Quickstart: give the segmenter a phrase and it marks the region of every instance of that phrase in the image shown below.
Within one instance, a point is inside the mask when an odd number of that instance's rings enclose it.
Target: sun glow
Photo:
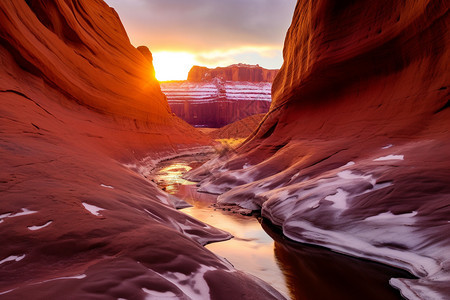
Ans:
[[[190,69],[195,65],[212,68],[219,67],[225,67],[234,64],[244,62],[251,64],[258,64],[265,58],[275,57],[281,53],[277,47],[269,46],[248,45],[230,49],[218,49],[202,52],[176,51],[157,51],[153,52],[153,62],[157,79],[160,81],[179,80],[186,80]],[[253,56],[259,58],[256,60],[249,59]],[[266,68],[271,68],[263,65],[261,65]]]
[[[198,64],[193,54],[186,52],[179,52],[164,51],[160,52],[153,52],[153,62],[156,74],[156,78],[160,81],[177,80],[186,80],[189,71],[193,65]]]

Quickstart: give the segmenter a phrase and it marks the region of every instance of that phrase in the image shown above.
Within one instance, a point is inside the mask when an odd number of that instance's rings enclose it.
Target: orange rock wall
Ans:
[[[273,85],[272,114],[280,115],[286,111],[286,115],[277,119],[296,118],[302,115],[298,123],[290,125],[301,129],[297,134],[306,136],[312,134],[336,137],[349,134],[352,130],[340,128],[349,120],[360,123],[357,130],[367,127],[366,134],[374,134],[373,130],[392,135],[417,133],[436,111],[446,105],[448,93],[449,38],[446,33],[448,29],[448,5],[443,1],[423,1],[405,2],[379,1],[369,4],[364,1],[298,1],[292,24],[287,34],[284,50],[284,63]]]
[[[159,144],[166,147],[173,143],[208,143],[208,140],[198,134],[173,115],[154,75],[151,52],[143,46],[138,50],[131,45],[124,29],[115,11],[102,1],[33,1],[4,1],[0,2],[2,61],[5,66],[0,74],[1,78],[0,89],[25,95],[43,105],[51,99],[67,107],[82,107],[106,117],[111,123],[110,127],[114,132],[102,129],[103,133],[110,135],[110,142],[132,143],[134,148],[139,148],[142,152]],[[187,131],[192,133],[192,138],[180,133]],[[171,138],[160,133],[172,131]],[[130,134],[121,134],[125,130]]]

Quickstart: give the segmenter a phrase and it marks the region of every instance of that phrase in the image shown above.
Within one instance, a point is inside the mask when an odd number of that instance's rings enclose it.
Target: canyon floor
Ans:
[[[238,80],[271,80],[244,85],[238,82],[175,83],[167,88],[181,112],[197,111],[219,127],[239,115],[238,123],[204,134],[174,114],[156,78],[152,54],[146,46],[133,47],[117,12],[101,0],[1,0],[0,5],[0,185],[0,299],[238,299],[329,298],[344,287],[362,298],[392,295],[393,286],[407,299],[449,299],[450,293],[450,83],[449,3],[439,0],[322,1],[298,0],[285,40],[281,70],[267,73],[258,67],[234,66],[230,76]],[[218,154],[176,180],[201,199],[191,204],[170,193],[172,188],[158,181],[157,167],[174,158],[197,156],[212,152]],[[237,267],[239,261],[225,253],[225,240],[241,243],[237,255],[263,243],[276,256],[266,260],[283,274],[284,286],[269,276],[263,281],[265,270],[246,271],[262,261]],[[254,235],[240,235],[247,229],[219,227],[230,220],[212,221],[227,215],[242,225],[250,221]],[[368,275],[388,289],[365,289]],[[261,217],[261,224],[274,241],[270,241],[255,218],[245,215],[255,213]],[[260,116],[249,119],[246,111],[251,105]],[[187,165],[173,167],[177,173],[187,171]],[[251,69],[245,77],[237,76],[242,68]],[[212,210],[200,203],[216,203]],[[190,97],[195,100],[192,107],[185,100]],[[184,94],[183,85],[189,86],[190,93]],[[225,109],[223,121],[218,113]],[[351,283],[341,279],[350,275]],[[310,294],[308,288],[322,294]],[[304,244],[316,245],[306,250]]]

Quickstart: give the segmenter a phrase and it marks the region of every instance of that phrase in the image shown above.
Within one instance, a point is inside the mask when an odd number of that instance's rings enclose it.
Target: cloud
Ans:
[[[242,46],[230,49],[217,49],[212,51],[199,53],[196,54],[195,59],[200,65],[211,67],[222,66],[226,66],[237,63],[243,62],[251,64],[261,64],[265,67],[270,68],[279,68],[279,62],[281,58],[281,49],[276,46]]]
[[[271,45],[281,47],[293,13],[296,0],[176,0],[105,0],[109,5],[116,8],[130,36],[131,41],[136,45],[147,44],[152,50],[156,51],[180,49],[191,51],[211,51],[215,49],[228,49],[245,45]]]

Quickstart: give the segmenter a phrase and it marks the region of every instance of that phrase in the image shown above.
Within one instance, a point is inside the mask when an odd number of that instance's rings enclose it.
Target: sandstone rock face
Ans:
[[[178,116],[193,126],[204,127],[218,128],[239,120],[254,114],[266,113],[270,107],[271,95],[271,88],[272,84],[269,82],[256,82],[224,81],[217,79],[205,82],[191,82],[187,81],[175,82],[165,82],[161,83],[161,89],[166,94],[168,102],[172,111]]]
[[[224,81],[235,81],[258,82],[272,82],[279,70],[273,69],[267,69],[263,68],[258,65],[239,64],[235,64],[227,67],[218,67],[214,69],[206,68],[208,67],[194,66],[192,67],[188,74],[188,81],[193,82],[206,82],[211,81],[216,78],[220,79]]]
[[[0,299],[84,299],[207,298],[224,294],[233,298],[244,296],[249,299],[278,298],[279,294],[261,282],[250,278],[202,247],[205,243],[230,238],[228,234],[179,213],[170,197],[141,175],[147,175],[159,158],[182,153],[186,147],[200,149],[211,143],[209,139],[172,114],[156,80],[148,49],[136,49],[131,45],[116,13],[101,0],[2,0],[0,5],[0,184]]]
[[[294,240],[323,245],[337,251],[371,259],[410,270],[419,280],[392,279],[390,284],[400,289],[408,299],[445,299],[450,293],[450,245],[448,217],[450,213],[450,169],[449,40],[449,6],[443,1],[317,1],[299,0],[291,26],[287,34],[284,49],[284,64],[274,81],[272,106],[263,122],[236,154],[223,161],[210,162],[190,177],[201,180],[208,169],[211,175],[202,182],[202,190],[222,194],[218,201],[224,203],[235,203],[249,209],[261,209],[263,215],[282,228],[285,235]]]
[[[266,114],[255,114],[257,115],[252,115],[241,120],[232,123],[208,133],[208,135],[215,139],[231,139],[242,138],[242,139],[246,138],[254,132],[257,128],[265,115]]]

